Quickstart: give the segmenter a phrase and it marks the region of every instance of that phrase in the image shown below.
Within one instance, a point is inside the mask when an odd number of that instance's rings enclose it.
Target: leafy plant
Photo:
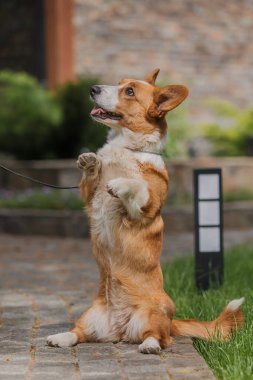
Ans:
[[[103,144],[106,138],[107,128],[102,125],[96,125],[89,116],[92,105],[89,99],[90,86],[98,82],[93,78],[88,79],[83,77],[76,81],[67,83],[57,88],[54,94],[42,88],[36,79],[27,74],[8,71],[2,71],[0,74],[0,151],[19,159],[69,158],[76,157],[81,150],[95,150]]]
[[[188,142],[190,139],[192,132],[192,128],[189,127],[188,114],[186,108],[178,108],[168,113],[167,117],[168,129],[168,134],[167,141],[165,149],[165,156],[171,158],[182,156],[186,156],[188,153]]]
[[[107,132],[107,128],[100,124],[96,125],[90,116],[90,111],[93,105],[89,98],[90,87],[96,83],[97,83],[97,79],[93,78],[89,79],[82,77],[77,81],[67,83],[57,89],[56,94],[57,99],[62,108],[63,114],[63,118],[59,129],[55,130],[51,142],[53,150],[58,157],[65,158],[72,158],[77,156],[80,151],[85,149],[88,150],[93,151],[102,146],[105,141]]]
[[[213,144],[213,154],[220,156],[248,156],[253,155],[253,108],[242,110],[224,101],[218,100],[212,100],[208,102],[209,107],[214,111],[215,115],[219,117],[219,122],[216,122],[203,125],[202,128],[205,138],[206,136]]]
[[[248,188],[241,188],[243,189],[231,191],[226,193],[224,193],[224,201],[227,202],[247,201],[249,201],[253,200],[253,190],[252,190]]]
[[[43,188],[42,190],[36,189],[29,189],[25,191],[21,192],[15,192],[10,190],[6,190],[0,191],[0,208],[11,208],[9,209],[18,208],[24,209],[65,210],[67,209],[72,210],[81,210],[83,207],[83,202],[80,197],[79,192],[75,190],[68,190],[67,192],[63,190],[51,190],[47,188]]]
[[[54,99],[51,93],[47,92],[41,87],[36,79],[24,73],[19,73],[8,71],[2,71],[0,74],[0,151],[8,153],[20,159],[29,159],[42,158],[53,155],[51,154],[48,143],[52,130],[57,130],[62,116],[61,109]]]

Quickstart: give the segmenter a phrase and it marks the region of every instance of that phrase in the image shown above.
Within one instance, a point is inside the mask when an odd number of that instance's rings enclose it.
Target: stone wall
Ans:
[[[92,74],[102,76],[106,82],[116,82],[122,77],[130,76],[141,78],[150,70],[156,67],[161,67],[161,79],[165,81],[182,82],[188,84],[191,92],[190,101],[198,112],[199,106],[199,101],[210,96],[216,96],[228,99],[239,105],[253,104],[253,41],[252,37],[253,29],[253,0],[155,0],[74,0],[75,50],[75,69],[78,74]]]
[[[252,158],[240,157],[232,158],[201,157],[193,159],[180,159],[168,161],[167,165],[170,177],[170,187],[171,197],[175,194],[182,197],[192,193],[193,179],[193,168],[207,168],[218,167],[222,168],[223,174],[223,188],[224,192],[229,192],[238,191],[244,189],[253,189],[253,162]],[[48,183],[64,186],[74,186],[79,184],[81,179],[81,172],[76,167],[76,159],[71,160],[53,160],[31,161],[16,161],[10,160],[2,161],[3,165],[16,171]],[[25,189],[39,186],[7,172],[0,170],[0,189],[24,190]]]
[[[9,233],[17,235],[35,235],[58,236],[81,238],[84,237],[89,237],[89,225],[87,215],[82,211],[63,210],[65,211],[51,210],[15,209],[0,209],[0,233]],[[225,230],[247,230],[251,233],[245,236],[245,241],[246,236],[251,237],[251,242],[253,239],[252,229],[253,221],[253,202],[236,202],[224,204],[223,208],[224,214],[224,224]],[[163,221],[164,219],[165,234],[169,233],[169,237],[172,234],[182,232],[193,232],[194,222],[193,205],[188,206],[176,206],[164,207],[162,211]],[[231,240],[235,242],[237,234]],[[242,243],[237,240],[236,244]]]

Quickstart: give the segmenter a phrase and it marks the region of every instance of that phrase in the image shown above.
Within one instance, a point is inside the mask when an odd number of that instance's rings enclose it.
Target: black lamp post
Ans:
[[[199,290],[206,290],[211,286],[220,286],[223,281],[224,264],[223,249],[223,225],[222,202],[222,176],[221,169],[217,168],[212,168],[208,169],[194,169],[194,196],[195,218],[195,251],[196,285]]]

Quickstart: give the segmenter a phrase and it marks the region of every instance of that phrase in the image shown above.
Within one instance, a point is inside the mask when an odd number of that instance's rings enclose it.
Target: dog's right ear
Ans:
[[[160,70],[161,69],[157,68],[155,69],[147,75],[145,79],[144,80],[150,84],[154,86],[155,84],[156,79],[160,71]]]
[[[155,89],[154,97],[154,101],[148,111],[150,116],[158,118],[164,117],[166,113],[178,106],[188,95],[189,91],[187,87],[183,85],[171,85],[164,87]]]

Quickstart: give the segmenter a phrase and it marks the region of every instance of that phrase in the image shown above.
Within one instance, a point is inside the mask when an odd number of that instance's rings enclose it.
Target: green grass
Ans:
[[[194,339],[194,345],[196,348],[205,359],[217,378],[231,380],[244,380],[253,379],[253,324],[252,320],[253,312],[253,247],[247,246],[242,246],[229,250],[225,255],[225,274],[224,285],[219,289],[213,290],[209,290],[203,293],[198,293],[195,287],[194,276],[194,262],[192,258],[180,258],[164,266],[164,277],[165,289],[176,304],[177,311],[176,315],[176,319],[194,318],[202,320],[210,320],[215,318],[229,301],[236,298],[245,297],[245,303],[243,307],[243,311],[245,315],[245,326],[234,335],[229,342],[220,342],[218,341],[210,342]]]

